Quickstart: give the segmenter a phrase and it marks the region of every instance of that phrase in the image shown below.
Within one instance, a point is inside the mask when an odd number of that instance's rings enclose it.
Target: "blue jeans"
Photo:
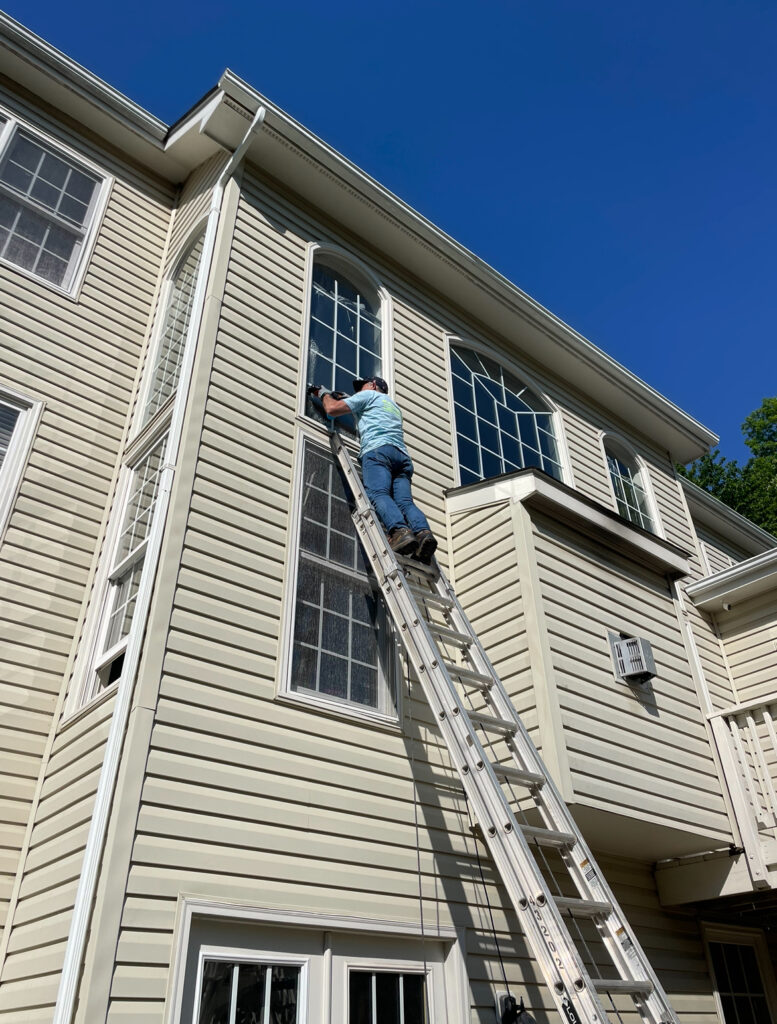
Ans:
[[[385,445],[369,451],[362,457],[362,473],[365,490],[388,533],[395,528],[409,525],[414,532],[429,529],[429,525],[424,515],[413,502],[411,492],[411,478],[413,474],[413,463],[405,452],[393,445]]]

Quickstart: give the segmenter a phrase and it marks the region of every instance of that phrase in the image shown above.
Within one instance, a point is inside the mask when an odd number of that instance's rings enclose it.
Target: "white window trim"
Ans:
[[[177,388],[167,400],[148,421],[144,421],[143,415],[153,383],[153,373],[162,338],[166,318],[176,275],[187,258],[199,235],[205,233],[207,222],[207,214],[198,219],[187,235],[170,266],[161,289],[154,317],[154,328],[145,355],[141,385],[133,412],[133,419],[127,444],[131,447],[141,435],[159,420],[171,419]]]
[[[382,376],[388,385],[390,393],[394,393],[393,301],[391,295],[372,270],[362,261],[347,250],[335,244],[318,241],[308,244],[305,261],[303,302],[297,411],[298,418],[302,423],[314,425],[318,432],[326,434],[326,427],[305,414],[308,384],[317,382],[306,380],[312,297],[313,269],[316,262],[327,262],[328,256],[337,268],[338,263],[347,277],[350,268],[357,279],[361,277],[374,289],[380,302],[381,312],[381,354]]]
[[[434,1022],[442,1019],[443,1007],[437,1008],[437,993],[444,988],[444,964],[433,960],[424,963],[418,960],[384,958],[372,956],[338,956],[336,966],[339,976],[338,980],[345,1009],[349,992],[349,981],[348,976],[351,969],[378,973],[415,974],[424,976],[429,1021]]]
[[[448,1024],[468,1024],[470,997],[465,955],[465,934],[462,930],[431,921],[426,926],[399,921],[285,910],[191,896],[179,896],[172,946],[173,956],[169,979],[163,1024],[190,1024],[181,1019],[186,968],[194,919],[200,920],[249,923],[260,925],[309,929],[314,932],[365,935],[378,939],[404,939],[440,942],[446,949],[443,971],[447,1002],[452,1011]],[[373,966],[390,962],[371,956]],[[291,958],[280,956],[281,962],[290,962]]]
[[[559,462],[562,473],[561,482],[571,487],[575,486],[572,466],[569,456],[569,447],[567,443],[563,416],[559,407],[537,383],[535,379],[516,361],[508,354],[486,344],[458,334],[447,333],[445,337],[445,359],[447,382],[449,425],[456,486],[461,486],[461,475],[459,465],[452,376],[451,349],[454,345],[469,349],[481,355],[485,355],[512,373],[546,404],[552,417],[554,436],[559,448]]]
[[[600,430],[598,437],[599,445],[608,485],[611,507],[620,518],[638,528],[642,528],[632,520],[620,515],[607,459],[606,445],[608,440],[613,442],[614,446],[622,449],[624,453],[632,459],[636,465],[645,494],[654,529],[647,531],[663,539],[667,539],[659,513],[647,462],[637,452],[629,441],[620,434],[611,430]]]
[[[302,508],[304,451],[306,442],[329,448],[326,439],[311,421],[306,420],[299,426],[293,456],[294,474],[290,507],[286,569],[284,575],[284,603],[281,615],[280,634],[282,638],[276,683],[276,699],[330,715],[397,731],[401,730],[402,716],[402,685],[404,677],[402,661],[396,651],[396,714],[388,714],[304,692],[294,691],[290,688],[299,550]]]
[[[300,977],[298,994],[297,1017],[300,1024],[306,1024],[308,1017],[308,995],[310,958],[297,955],[283,955],[276,952],[234,947],[210,946],[202,946],[199,951],[192,1019],[193,1024],[198,1021],[200,1009],[202,981],[205,960],[221,960],[232,963],[254,964],[259,963],[274,966],[300,966]]]
[[[739,926],[702,922],[702,934],[710,979],[712,983],[716,1007],[721,1024],[725,1021],[722,1004],[713,967],[709,943],[716,942],[725,944],[746,945],[754,949],[766,995],[767,1005],[772,1016],[774,1024],[777,1024],[777,984],[764,933],[759,929]]]
[[[23,476],[31,451],[33,442],[43,410],[43,401],[33,399],[4,385],[0,385],[0,401],[17,409],[19,413],[9,447],[0,470],[0,543],[2,543],[21,484]]]
[[[28,279],[71,299],[78,300],[85,276],[103,220],[114,179],[107,171],[65,143],[48,135],[5,107],[0,107],[0,114],[8,120],[0,130],[0,160],[4,154],[7,143],[17,127],[38,140],[42,146],[59,152],[64,157],[79,165],[99,179],[100,183],[92,201],[92,210],[89,224],[83,236],[83,243],[67,287],[57,285],[4,258],[0,258],[0,265],[12,269]]]

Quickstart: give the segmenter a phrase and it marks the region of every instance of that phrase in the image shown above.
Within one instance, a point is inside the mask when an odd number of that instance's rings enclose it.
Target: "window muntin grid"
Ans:
[[[321,385],[328,390],[340,391],[350,394],[353,390],[352,379],[381,375],[381,354],[382,336],[380,306],[377,297],[367,297],[339,271],[316,261],[313,268],[307,368],[307,381]],[[352,416],[338,418],[338,426],[355,432],[355,425]],[[316,419],[323,418],[308,399],[306,413]]]
[[[198,1024],[294,1024],[298,1024],[300,1009],[300,987],[301,969],[299,965],[269,964],[253,962],[234,962],[219,960],[204,960],[199,998]]]
[[[86,171],[75,162],[39,143],[17,127],[11,134],[0,165],[0,257],[54,285],[65,287],[69,285],[92,217],[101,182],[98,177]]]
[[[134,553],[148,538],[158,494],[166,440],[163,436],[134,469],[115,560],[117,566]]]
[[[10,448],[14,432],[16,429],[21,413],[20,409],[4,402],[0,401],[0,468],[2,468],[3,463]]]
[[[463,347],[453,346],[451,350],[451,366],[459,464],[462,485],[529,467],[535,467],[560,480],[563,476],[558,443],[555,438],[552,413],[538,397],[512,374],[490,358]]]
[[[717,990],[720,998],[726,1024],[768,1024],[772,1018],[755,948],[750,944],[709,941],[709,948]]]
[[[610,444],[605,444],[605,451],[609,473],[619,515],[646,530],[654,532],[654,526],[647,494],[641,480],[641,472],[634,462],[615,451]]]
[[[357,540],[343,481],[330,454],[310,442],[305,447],[303,466],[303,487],[290,690],[317,694],[322,697],[387,713],[393,711],[394,678],[393,651],[386,611]]]
[[[349,997],[348,1024],[427,1024],[428,1018],[424,975],[419,973],[401,973],[378,971],[357,970],[352,968],[349,972]]]
[[[191,318],[194,296],[204,241],[204,232],[195,241],[186,257],[180,264],[172,284],[151,378],[151,383],[142,420],[147,423],[175,391],[179,380],[185,343]]]
[[[144,564],[144,557],[141,556],[126,572],[114,581],[114,588],[112,608],[109,618],[104,650],[109,651],[128,636],[132,623],[136,601]]]

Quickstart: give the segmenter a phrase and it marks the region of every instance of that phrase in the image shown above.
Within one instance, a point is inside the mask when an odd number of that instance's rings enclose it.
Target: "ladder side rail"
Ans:
[[[533,794],[541,811],[545,811],[550,819],[545,823],[558,831],[572,833],[577,841],[564,857],[569,873],[583,898],[609,904],[613,909],[600,917],[603,927],[600,934],[618,973],[625,980],[641,977],[651,981],[653,991],[645,1000],[656,1024],[678,1021],[668,999],[647,957],[587,844],[512,702],[447,578],[440,572],[439,592],[450,599],[455,628],[470,635],[472,642],[470,657],[478,670],[491,675],[493,683],[487,694],[500,718],[514,721],[516,728],[514,742],[524,761],[522,767],[542,773],[547,781],[540,791]]]
[[[332,433],[332,446],[357,503],[353,520],[403,644],[440,729],[467,796],[471,802],[486,843],[559,1011],[567,1019],[573,1005],[582,1011],[584,1024],[606,1024],[608,1018],[577,950],[532,855],[527,842],[471,724],[457,690],[443,664],[443,660],[410,588],[405,585],[402,572],[377,520],[349,454],[340,436]]]
[[[456,688],[443,665],[440,652],[398,567],[384,572],[385,561],[394,558],[386,542],[376,542],[370,527],[377,525],[363,520],[375,514],[355,512],[354,516],[361,540],[379,578],[383,576],[382,594],[399,630],[399,636],[437,722],[476,818],[482,829],[484,840],[521,923],[525,935],[560,1012],[566,1016],[566,1006],[571,1003],[587,1024],[605,1024],[607,1016],[526,840],[479,741]]]

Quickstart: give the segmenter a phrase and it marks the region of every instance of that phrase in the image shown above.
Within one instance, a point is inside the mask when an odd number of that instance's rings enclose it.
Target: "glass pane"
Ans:
[[[400,976],[396,974],[382,973],[375,974],[375,984],[376,1024],[400,1024]]]
[[[176,273],[168,301],[151,378],[151,384],[144,412],[144,421],[148,421],[175,391],[180,375],[186,339],[190,322],[199,267],[203,250],[204,235],[200,235]]]
[[[426,1019],[425,1006],[425,992],[424,977],[420,975],[405,974],[403,978],[404,1000],[404,1024],[425,1024]]]
[[[230,1002],[233,964],[216,961],[206,961],[204,965],[200,998],[200,1010],[197,1024],[230,1024]]]
[[[114,564],[118,564],[146,540],[149,534],[159,488],[161,471],[166,441],[164,436],[135,468],[131,479],[128,499],[116,557]]]
[[[43,208],[69,220],[79,228],[84,226],[90,204],[99,184],[98,179],[78,169],[64,157],[52,154],[18,130],[10,145],[6,161],[0,174],[0,179],[7,185],[26,196]]]
[[[370,972],[351,970],[349,974],[349,1003],[348,1024],[372,1024],[372,976]]]
[[[296,1024],[298,1017],[298,995],[300,968],[292,966],[274,966],[271,973],[269,1024]],[[255,1024],[252,1020],[246,1019],[244,1024]],[[236,1024],[243,1024],[239,1015]]]
[[[267,969],[263,964],[242,964],[238,965],[238,976],[235,1024],[260,1024],[263,1020],[265,1000],[265,985]]]

